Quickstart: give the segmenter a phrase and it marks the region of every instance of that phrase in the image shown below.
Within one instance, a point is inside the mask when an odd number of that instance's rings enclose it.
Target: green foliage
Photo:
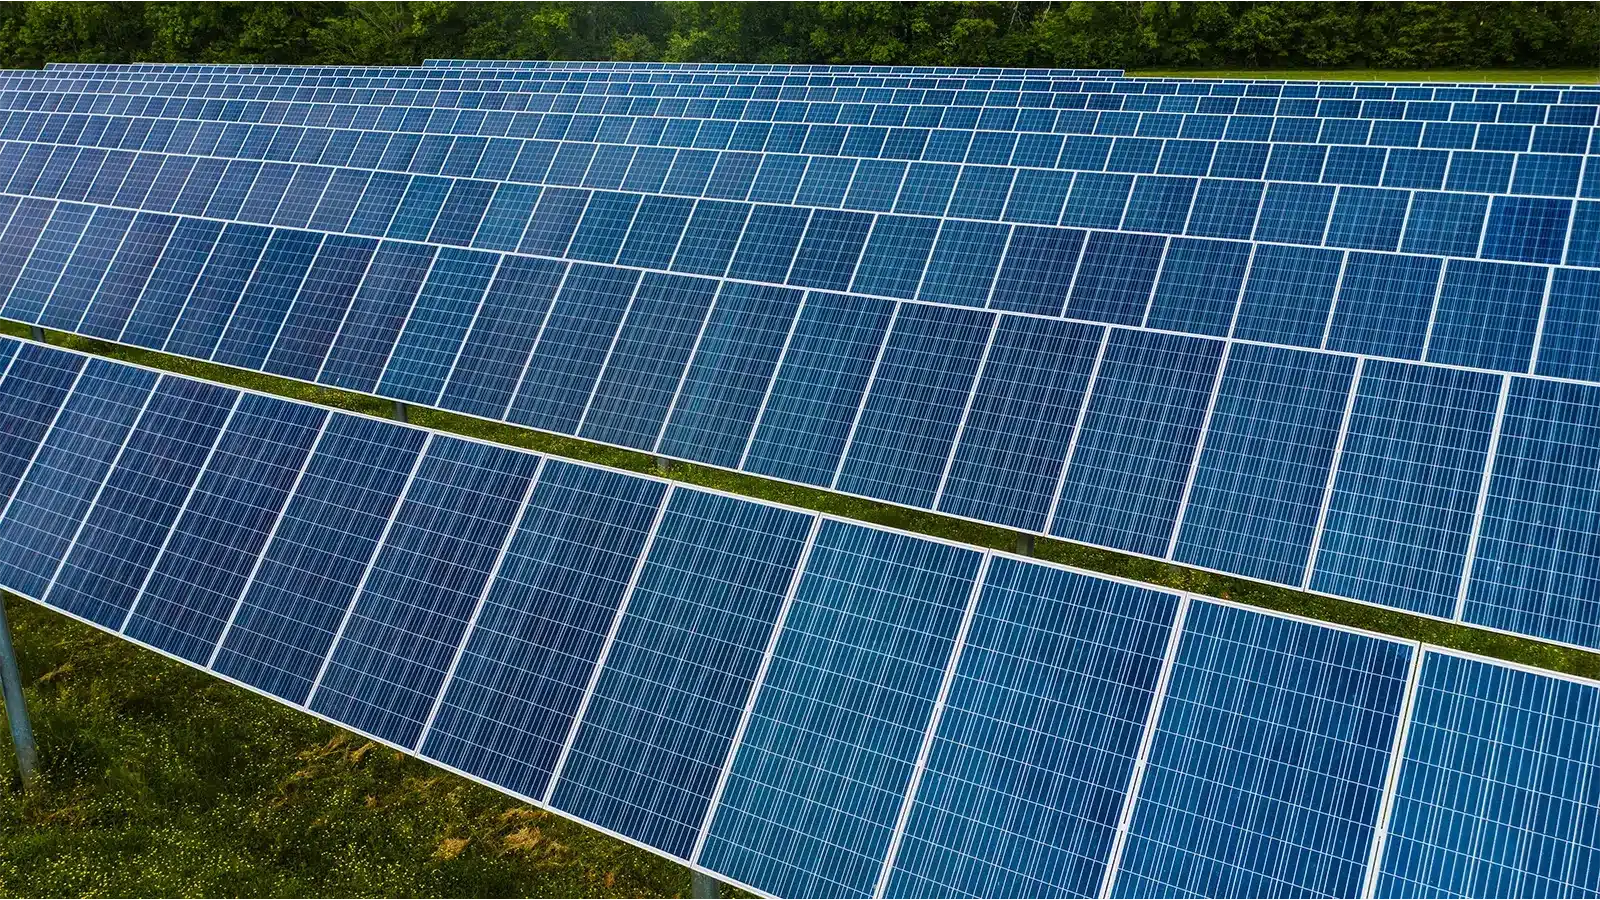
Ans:
[[[853,2],[545,2],[491,3],[426,0],[345,3],[280,0],[273,2],[31,2],[0,5],[0,65],[32,68],[51,61],[112,62],[153,61],[410,64],[427,57],[594,59],[947,65],[1244,68],[1596,67],[1600,62],[1600,5],[1575,3],[1411,2]]]

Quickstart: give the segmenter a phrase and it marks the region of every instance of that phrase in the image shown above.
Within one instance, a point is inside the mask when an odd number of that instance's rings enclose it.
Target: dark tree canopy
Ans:
[[[412,2],[35,2],[0,4],[0,64],[33,68],[49,61],[410,64],[427,57],[596,59],[1152,68],[1392,68],[1581,67],[1600,65],[1600,6],[1594,3],[1416,2],[1106,2],[1024,3],[1020,2],[490,3],[419,0]]]

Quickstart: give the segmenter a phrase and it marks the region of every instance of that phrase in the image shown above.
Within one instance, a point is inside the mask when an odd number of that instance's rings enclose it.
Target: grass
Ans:
[[[1477,82],[1565,84],[1587,84],[1600,83],[1600,67],[1584,68],[1534,69],[1401,70],[1389,69],[1269,70],[1171,70],[1160,69],[1129,71],[1129,76],[1144,77],[1244,78],[1299,80],[1429,82]]]
[[[685,868],[382,747],[13,597],[9,605],[45,773],[39,788],[24,795],[12,788],[0,796],[0,893],[16,895],[407,895],[498,896],[683,895],[690,882]],[[1038,538],[1034,555],[1065,564],[1578,675],[1600,678],[1600,655],[1048,539]],[[1008,530],[696,465],[674,464],[667,473],[674,479],[981,546],[1013,549],[1020,535]],[[51,331],[51,343],[166,370],[358,412],[387,416],[389,401]],[[415,406],[410,419],[419,425],[634,471],[657,471],[652,456]],[[0,320],[0,332],[26,337],[27,326]]]

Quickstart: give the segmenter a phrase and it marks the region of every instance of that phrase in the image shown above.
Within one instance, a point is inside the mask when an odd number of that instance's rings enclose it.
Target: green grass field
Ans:
[[[683,896],[690,884],[686,869],[382,747],[16,598],[7,599],[44,769],[40,785],[25,795],[17,789],[12,758],[0,741],[0,893],[12,895],[551,896]],[[1579,675],[1600,677],[1598,655],[1041,538],[1034,554],[1062,563]],[[699,466],[678,464],[667,473],[678,480],[983,546],[1013,549],[1018,536],[1010,531]],[[388,401],[60,334],[49,335],[54,344],[354,411],[388,415]],[[420,425],[636,471],[656,470],[650,456],[438,411],[412,408],[411,420]],[[1146,74],[1396,80],[1595,82],[1594,70],[1367,72],[1140,72]],[[0,332],[26,337],[27,327],[0,321]]]

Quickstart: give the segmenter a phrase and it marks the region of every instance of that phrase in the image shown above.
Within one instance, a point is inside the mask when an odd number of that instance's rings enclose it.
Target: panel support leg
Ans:
[[[1035,549],[1035,536],[1031,534],[1027,534],[1019,533],[1016,538],[1015,551],[1018,555],[1033,556]]]
[[[670,472],[672,468],[672,461],[666,457],[657,457],[656,462],[656,467],[658,471],[664,474]]]
[[[692,877],[691,898],[721,898],[721,883],[712,876],[697,870],[691,870]]]
[[[0,600],[0,685],[3,689],[3,697],[17,759],[18,772],[25,790],[32,785],[37,775],[37,752],[23,694],[20,672],[10,630],[4,614],[3,600]]]
[[[396,420],[402,422],[408,422],[406,404],[400,401],[393,401],[392,417]]]
[[[46,341],[45,332],[39,325],[29,325],[30,337],[34,340],[42,343]]]

